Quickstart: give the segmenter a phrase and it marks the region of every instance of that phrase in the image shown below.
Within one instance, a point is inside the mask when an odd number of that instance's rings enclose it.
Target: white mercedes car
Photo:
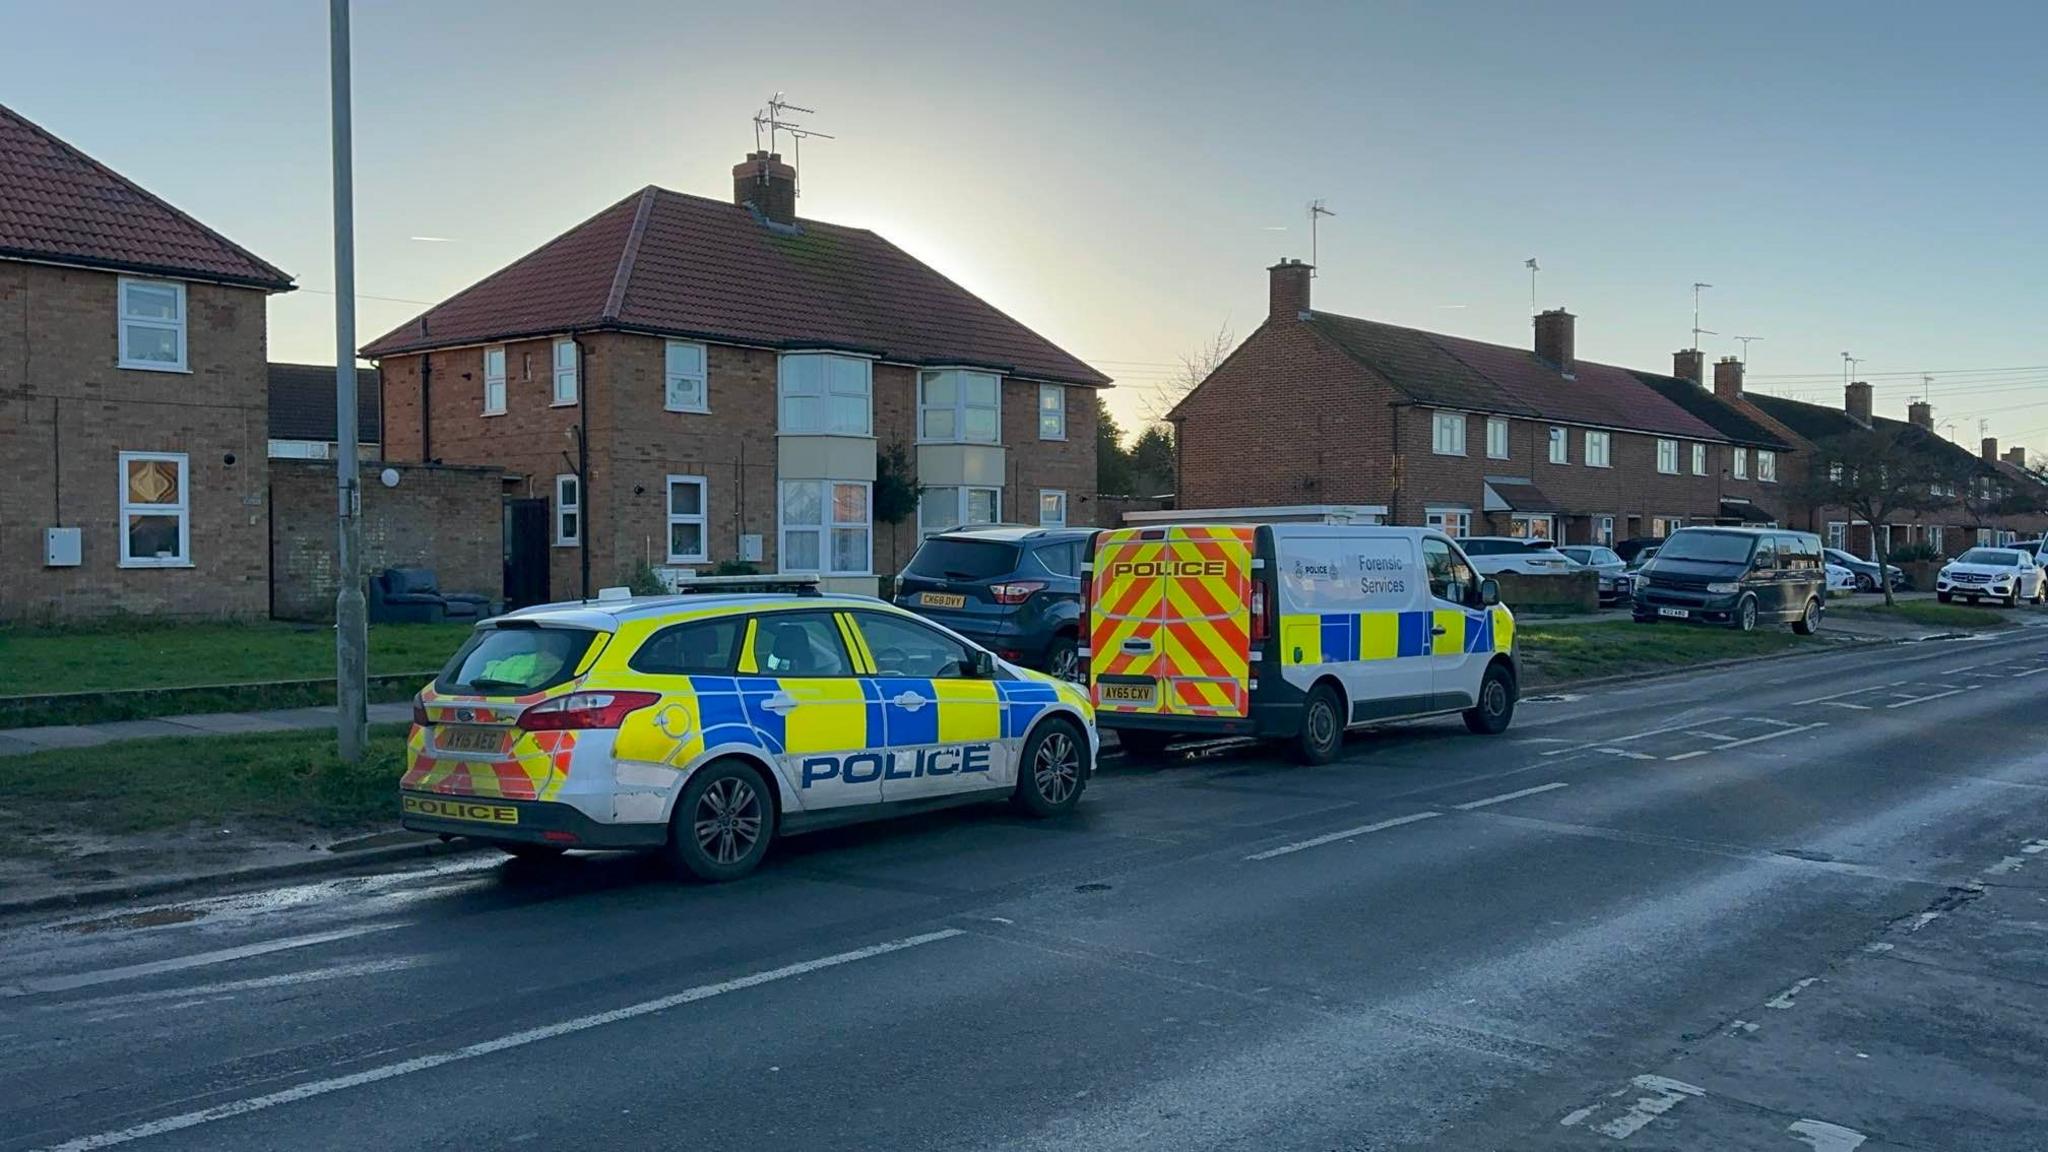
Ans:
[[[2009,606],[2016,606],[2022,599],[2041,604],[2048,595],[2048,580],[2035,555],[2016,548],[1974,547],[1943,567],[1937,577],[1937,599],[1944,604],[1959,597],[1974,603],[1984,599],[2002,600]]]
[[[1854,593],[1856,589],[1856,580],[1855,573],[1845,567],[1829,562],[1825,567],[1827,582],[1827,592],[1832,593]]]

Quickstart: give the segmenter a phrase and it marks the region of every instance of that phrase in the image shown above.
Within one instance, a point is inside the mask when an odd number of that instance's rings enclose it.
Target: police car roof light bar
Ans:
[[[806,596],[822,595],[817,576],[782,576],[733,575],[725,576],[685,577],[675,581],[676,594],[731,593],[755,593]]]

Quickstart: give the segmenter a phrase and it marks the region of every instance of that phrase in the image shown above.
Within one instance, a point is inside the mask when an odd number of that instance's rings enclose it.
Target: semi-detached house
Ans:
[[[1109,379],[871,231],[795,216],[795,171],[775,154],[755,152],[734,168],[730,203],[647,186],[362,349],[381,366],[386,454],[393,459],[493,465],[506,471],[508,594],[515,600],[585,594],[626,580],[643,565],[704,571],[725,561],[747,561],[769,571],[819,574],[838,587],[867,591],[909,559],[921,532],[972,522],[1092,523],[1095,491],[1096,393]],[[877,471],[899,446],[922,490],[916,513],[893,525],[875,521]]]
[[[1532,348],[1514,348],[1314,310],[1310,301],[1311,268],[1297,260],[1269,268],[1269,315],[1257,330],[1170,413],[1178,445],[1177,497],[1180,508],[1343,505],[1368,509],[1390,522],[1429,525],[1454,534],[1540,536],[1575,543],[1664,535],[1683,524],[1781,522],[1789,443],[1759,422],[1744,420],[1699,383],[1695,351],[1692,378],[1670,377],[1581,360],[1575,354],[1575,317],[1560,309],[1536,315]]]

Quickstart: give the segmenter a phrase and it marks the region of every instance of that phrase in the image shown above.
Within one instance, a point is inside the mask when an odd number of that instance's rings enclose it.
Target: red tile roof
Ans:
[[[292,288],[292,277],[208,228],[9,109],[0,104],[0,257],[61,263],[245,285],[281,291]]]
[[[428,349],[593,328],[631,330],[776,347],[826,347],[868,352],[897,362],[986,366],[1029,378],[1090,385],[1109,384],[1101,374],[871,231],[802,219],[793,227],[766,223],[746,207],[648,186],[363,348],[370,359]]]

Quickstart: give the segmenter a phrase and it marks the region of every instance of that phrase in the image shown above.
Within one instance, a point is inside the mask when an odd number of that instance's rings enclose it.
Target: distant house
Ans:
[[[974,522],[1093,523],[1097,392],[1109,379],[873,232],[796,216],[794,168],[763,151],[735,166],[730,202],[645,187],[363,348],[382,368],[385,452],[390,459],[495,465],[507,471],[507,597],[568,596],[627,581],[640,567],[698,570],[735,560],[870,592],[910,557],[921,532]],[[878,479],[921,487],[916,512],[893,526],[876,518]],[[882,471],[894,448],[910,463],[901,475]]]
[[[293,287],[291,277],[5,107],[0,107],[0,619],[48,619],[120,612],[185,616],[259,616],[268,604],[266,300]]]
[[[333,366],[272,362],[268,367],[269,442],[268,454],[271,458],[334,459],[337,440],[336,372]],[[381,457],[381,387],[376,369],[357,368],[358,454],[365,460]]]

